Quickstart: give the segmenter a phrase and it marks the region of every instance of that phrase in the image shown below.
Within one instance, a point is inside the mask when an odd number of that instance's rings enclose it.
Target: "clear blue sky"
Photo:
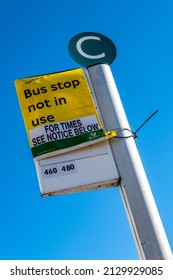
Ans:
[[[117,58],[111,67],[131,128],[135,130],[145,119],[158,108],[159,112],[138,134],[139,138],[136,143],[148,177],[171,247],[173,248],[173,167],[172,163],[173,155],[172,132],[173,114],[173,36],[172,32],[173,24],[173,1],[155,0],[126,0],[88,1],[82,2],[78,0],[60,1],[52,0],[8,1],[2,0],[0,6],[0,85],[1,107],[1,125],[0,134],[1,160],[0,167],[1,183],[0,208],[1,218],[0,241],[0,259],[115,259],[138,259],[138,256],[118,189],[111,189],[45,198],[41,198],[35,169],[14,85],[14,80],[19,78],[76,68],[78,64],[73,61],[68,52],[68,42],[76,34],[87,31],[102,33],[111,39],[116,45],[118,52]]]

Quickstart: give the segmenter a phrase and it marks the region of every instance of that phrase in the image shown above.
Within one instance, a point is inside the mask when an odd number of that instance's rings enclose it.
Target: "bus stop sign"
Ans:
[[[74,36],[70,41],[68,46],[69,52],[71,56],[76,62],[85,67],[100,63],[106,63],[110,65],[115,60],[117,51],[116,52],[116,48],[114,44],[110,39],[103,35],[98,33],[90,32],[84,32]]]

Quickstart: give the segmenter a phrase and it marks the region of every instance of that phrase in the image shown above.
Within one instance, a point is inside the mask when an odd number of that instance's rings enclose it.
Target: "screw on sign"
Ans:
[[[71,56],[76,62],[85,67],[100,63],[106,63],[110,65],[115,59],[117,53],[116,48],[114,44],[110,39],[103,35],[98,33],[90,32],[84,32],[74,36],[70,41],[68,46],[69,52]]]

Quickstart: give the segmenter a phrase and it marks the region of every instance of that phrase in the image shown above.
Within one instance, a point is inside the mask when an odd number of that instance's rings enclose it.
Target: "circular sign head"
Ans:
[[[74,36],[70,41],[68,46],[69,52],[71,56],[76,62],[85,67],[100,63],[106,63],[110,65],[115,59],[116,57],[116,52],[117,54],[116,48],[114,44],[110,39],[103,35],[98,33],[90,32],[84,32]]]

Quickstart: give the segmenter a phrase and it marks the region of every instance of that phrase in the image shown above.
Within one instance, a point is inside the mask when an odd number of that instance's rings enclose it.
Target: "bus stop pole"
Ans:
[[[113,155],[120,174],[121,180],[119,187],[122,199],[138,252],[140,258],[146,260],[164,260],[172,259],[172,252],[165,233],[149,184],[132,134],[130,131],[130,127],[115,84],[109,65],[105,64],[98,64],[89,67],[85,70],[88,81],[92,85],[95,97],[102,117],[104,128],[108,131],[115,130],[118,132],[118,136],[109,140]]]

